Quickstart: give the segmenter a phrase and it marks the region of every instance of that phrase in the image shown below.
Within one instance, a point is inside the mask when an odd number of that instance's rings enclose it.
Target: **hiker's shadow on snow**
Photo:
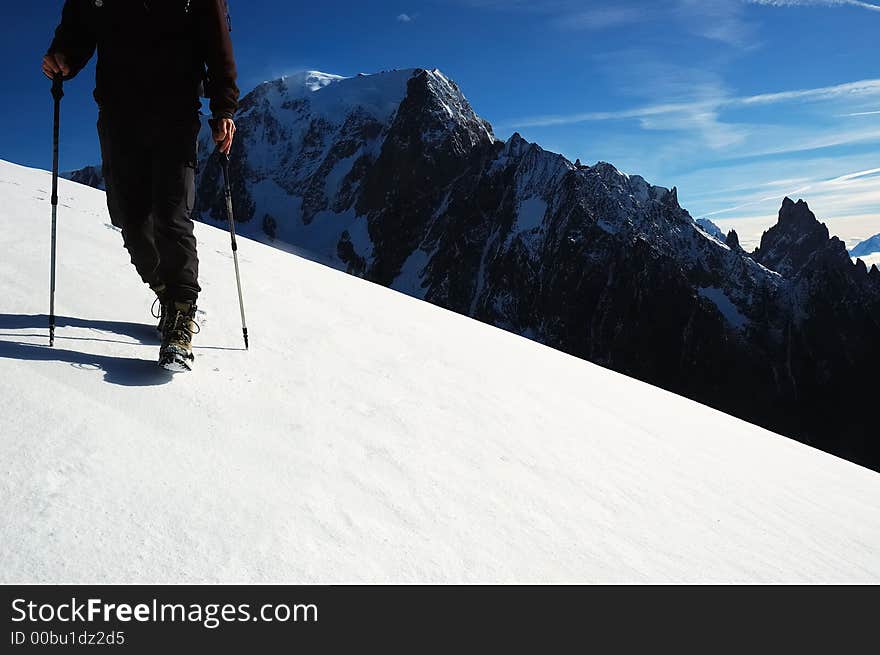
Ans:
[[[56,318],[56,328],[82,328],[134,338],[141,344],[148,345],[159,345],[159,340],[155,329],[148,325],[128,322],[96,320],[60,316]],[[26,315],[0,314],[0,330],[11,330],[32,329],[43,330],[48,340],[48,333],[49,317],[45,315]],[[56,332],[56,340],[87,341],[94,341],[125,344],[130,342],[101,337],[75,337],[60,335]],[[13,336],[42,336],[40,335],[15,335]]]
[[[165,384],[171,381],[173,375],[158,368],[155,361],[122,357],[117,357],[67,350],[59,346],[66,341],[99,341],[127,344],[131,342],[102,338],[72,337],[56,334],[56,347],[6,340],[11,338],[44,336],[48,343],[48,317],[44,315],[0,315],[0,330],[45,329],[41,334],[12,334],[0,335],[0,358],[34,361],[59,361],[76,367],[90,370],[99,369],[103,371],[106,382],[123,386],[153,386]],[[56,327],[79,327],[126,335],[135,339],[142,344],[158,344],[158,339],[152,327],[140,324],[108,321],[95,321],[65,317],[56,317]]]
[[[155,361],[121,357],[113,357],[68,350],[62,348],[0,340],[0,358],[37,361],[54,361],[65,362],[77,367],[89,370],[101,369],[104,373],[104,380],[109,383],[124,386],[155,386],[165,384],[171,381],[172,375],[158,367]]]

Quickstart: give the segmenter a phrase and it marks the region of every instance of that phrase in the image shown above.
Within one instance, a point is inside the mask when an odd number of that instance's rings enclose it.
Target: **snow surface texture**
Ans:
[[[229,237],[220,229],[197,224],[203,287],[195,373],[173,377],[157,369],[149,294],[137,278],[105,211],[103,192],[62,180],[59,213],[58,337],[55,350],[46,346],[50,174],[0,162],[0,289],[0,387],[4,408],[0,421],[0,583],[519,582],[880,582],[880,475],[692,402],[529,341],[245,238],[239,243],[253,350],[242,351]]]

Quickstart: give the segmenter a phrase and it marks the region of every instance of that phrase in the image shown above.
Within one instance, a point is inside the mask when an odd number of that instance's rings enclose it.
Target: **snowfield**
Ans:
[[[242,239],[239,247],[253,349],[242,350],[234,277],[227,233],[198,223],[203,290],[195,372],[173,376],[157,369],[150,294],[137,277],[107,216],[103,192],[61,180],[56,349],[47,346],[51,176],[0,161],[0,517],[0,583],[290,583],[417,582],[504,583],[791,582],[853,583],[880,582],[880,475],[661,390],[275,248]]]

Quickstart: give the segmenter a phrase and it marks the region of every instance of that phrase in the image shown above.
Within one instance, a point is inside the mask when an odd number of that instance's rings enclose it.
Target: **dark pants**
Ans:
[[[200,125],[197,113],[183,118],[138,117],[129,113],[102,111],[99,115],[98,125],[108,206],[113,225],[121,229],[125,246],[137,271],[144,282],[155,288],[164,284],[173,300],[196,301],[200,289],[198,282],[198,257],[191,216],[195,194],[194,181],[197,152],[197,137]]]

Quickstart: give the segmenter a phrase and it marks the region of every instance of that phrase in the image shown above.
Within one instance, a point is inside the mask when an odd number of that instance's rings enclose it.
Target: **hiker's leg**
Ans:
[[[125,116],[110,115],[102,111],[99,118],[98,127],[102,157],[102,170],[107,193],[107,202],[112,224],[122,230],[124,244],[136,269],[144,282],[154,287],[162,283],[158,276],[159,256],[154,242],[151,212],[152,167],[150,149],[139,136],[137,122]]]
[[[168,288],[169,296],[175,300],[195,301],[201,289],[198,283],[198,255],[191,216],[195,195],[195,170],[197,155],[197,138],[200,125],[198,116],[189,119],[165,121],[158,128],[155,139],[152,162],[153,204],[152,208],[156,246],[159,252],[159,274]]]

